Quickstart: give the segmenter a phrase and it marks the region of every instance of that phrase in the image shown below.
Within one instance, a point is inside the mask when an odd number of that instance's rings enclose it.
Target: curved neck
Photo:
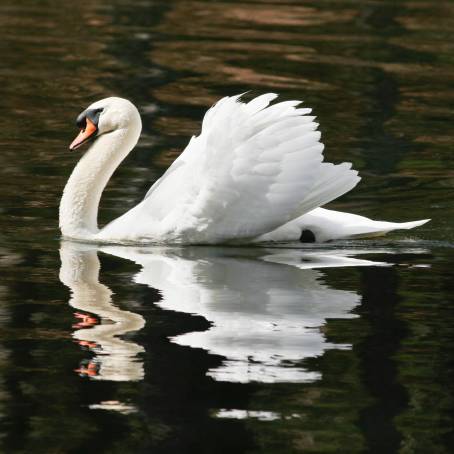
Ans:
[[[140,120],[126,129],[120,129],[100,136],[80,160],[74,169],[65,187],[60,204],[59,217],[59,223],[63,236],[78,239],[86,239],[98,233],[97,217],[100,198],[105,187],[115,170],[136,144],[140,134],[141,127]]]

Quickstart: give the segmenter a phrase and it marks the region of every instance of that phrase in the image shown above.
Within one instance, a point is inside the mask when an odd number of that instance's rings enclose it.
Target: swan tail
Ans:
[[[357,225],[344,226],[345,238],[364,238],[384,235],[395,230],[409,230],[420,226],[430,221],[430,219],[428,219],[399,223],[395,222],[375,221],[368,218],[362,218],[365,220]]]
[[[432,219],[425,219],[421,220],[413,221],[398,223],[387,223],[394,226],[393,229],[403,229],[407,230],[415,228],[423,225],[430,221]]]
[[[347,162],[336,165],[329,163],[321,163],[319,176],[314,185],[309,195],[304,198],[298,210],[297,214],[306,213],[314,209],[324,205],[348,192],[356,186],[361,179],[357,171],[352,169],[352,164]]]
[[[317,208],[287,223],[275,230],[258,238],[257,241],[290,241],[313,242],[325,242],[333,240],[372,237],[381,236],[395,230],[408,230],[421,226],[430,221],[429,219],[398,223],[397,222],[377,221],[358,215],[321,208]]]

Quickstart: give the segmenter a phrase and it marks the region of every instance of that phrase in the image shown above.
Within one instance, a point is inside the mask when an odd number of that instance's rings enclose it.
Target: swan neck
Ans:
[[[90,239],[99,232],[97,220],[99,203],[104,189],[115,170],[136,144],[140,134],[140,116],[139,124],[127,129],[120,129],[100,136],[80,160],[74,169],[65,187],[60,204],[59,217],[60,228],[64,237],[79,239]]]

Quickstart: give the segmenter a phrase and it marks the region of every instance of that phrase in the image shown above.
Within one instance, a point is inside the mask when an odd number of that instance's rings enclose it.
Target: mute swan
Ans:
[[[200,136],[192,137],[186,148],[165,173],[151,188],[139,204],[100,230],[97,225],[97,211],[102,192],[116,168],[137,143],[141,130],[141,118],[135,106],[128,100],[112,97],[95,102],[78,116],[77,123],[81,131],[69,147],[72,151],[89,141],[94,142],[73,170],[64,190],[60,205],[59,224],[64,237],[88,241],[116,243],[178,243],[182,244],[238,242],[285,241],[320,242],[343,238],[383,234],[396,229],[409,229],[423,224],[429,220],[400,223],[373,221],[364,217],[320,208],[353,188],[361,178],[348,162],[336,165],[323,162],[323,145],[310,109],[297,107],[301,101],[287,101],[268,106],[278,95],[269,93],[257,97],[248,103],[240,102],[241,95],[221,99],[205,115]]]

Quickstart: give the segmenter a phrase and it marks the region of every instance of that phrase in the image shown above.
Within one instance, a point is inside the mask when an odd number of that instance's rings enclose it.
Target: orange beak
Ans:
[[[75,150],[89,140],[97,131],[97,127],[87,116],[86,121],[86,127],[80,131],[78,135],[74,140],[69,147],[70,150]]]

